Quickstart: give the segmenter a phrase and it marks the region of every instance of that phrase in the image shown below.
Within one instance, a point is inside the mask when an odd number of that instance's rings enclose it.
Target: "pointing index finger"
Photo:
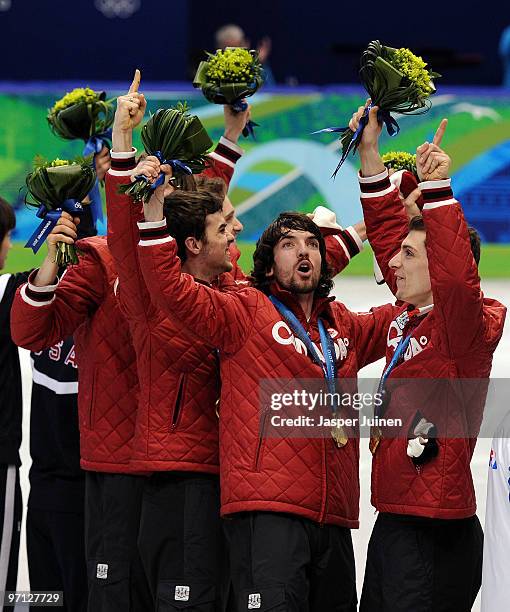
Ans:
[[[136,69],[135,72],[134,77],[129,89],[128,93],[133,93],[138,92],[139,87],[141,78],[141,74],[139,69]]]
[[[442,139],[445,133],[448,122],[448,118],[447,120],[446,118],[441,121],[439,126],[437,129],[433,139],[433,144],[440,146],[441,144]]]

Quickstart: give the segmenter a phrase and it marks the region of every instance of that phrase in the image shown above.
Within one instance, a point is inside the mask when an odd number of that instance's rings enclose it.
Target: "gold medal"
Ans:
[[[383,436],[381,428],[378,426],[374,426],[371,432],[371,436],[369,446],[370,450],[373,456],[376,451]]]
[[[340,448],[344,447],[348,443],[348,438],[342,426],[341,425],[337,425],[331,429],[331,434],[337,446]]]

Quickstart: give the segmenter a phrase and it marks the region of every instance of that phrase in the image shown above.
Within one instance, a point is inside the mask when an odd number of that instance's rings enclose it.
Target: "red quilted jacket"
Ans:
[[[118,193],[118,186],[128,181],[131,170],[135,165],[135,151],[128,153],[112,153],[112,166],[106,178],[106,191],[108,215],[108,244],[119,274],[118,295],[129,325],[137,357],[141,393],[131,460],[132,469],[141,470],[168,471],[173,470],[215,473],[219,472],[218,441],[218,418],[216,414],[216,403],[219,396],[219,384],[216,352],[202,342],[189,337],[181,323],[174,318],[167,318],[165,313],[152,304],[139,268],[136,249],[138,238],[137,222],[141,219],[142,212],[141,205]],[[236,160],[240,155],[235,146],[223,139],[211,155],[212,164],[205,174],[222,178],[228,186]]]
[[[136,247],[138,240],[138,229],[136,225],[142,214],[140,204],[134,204],[130,198],[118,194],[118,186],[127,181],[134,163],[134,153],[112,153],[112,167],[106,180],[108,215],[108,242],[120,279],[118,294],[130,326],[138,361],[138,373],[141,387],[140,404],[132,450],[132,465],[134,469],[163,471],[172,470],[215,472],[219,471],[217,401],[219,397],[219,383],[216,352],[194,336],[190,336],[186,326],[174,317],[167,318],[165,311],[152,304],[139,268]],[[338,234],[328,238],[329,261],[338,272],[348,264],[350,257],[361,250],[362,244],[352,227],[346,229],[328,228]],[[228,187],[239,152],[222,138],[218,146],[210,156],[213,162],[205,174],[222,178]],[[219,279],[218,286],[245,284],[247,279],[237,264],[239,252],[236,246],[231,246],[234,270]],[[158,244],[158,224],[144,224],[150,236],[149,243]],[[328,219],[319,218],[322,225],[327,227]]]
[[[389,362],[402,335],[411,334],[411,340],[402,362],[391,372],[388,384],[397,379],[474,379],[461,386],[445,386],[442,382],[423,385],[412,381],[395,384],[385,417],[403,418],[405,434],[412,431],[417,413],[437,426],[439,451],[437,456],[418,468],[407,455],[407,436],[391,439],[382,439],[373,458],[372,481],[372,503],[379,511],[435,518],[454,519],[472,516],[477,509],[470,465],[476,441],[476,430],[482,418],[486,391],[485,381],[490,375],[493,354],[502,335],[506,309],[499,301],[483,297],[477,267],[472,255],[466,223],[460,205],[453,198],[449,180],[427,182],[420,185],[424,197],[423,217],[427,230],[426,244],[434,304],[432,309],[410,321],[402,330],[396,318],[388,328],[386,357]],[[386,173],[360,180],[363,206],[368,236],[382,271],[392,291],[396,291],[395,278],[387,264],[406,235],[408,225],[396,188],[391,186]],[[455,437],[445,437],[446,431],[454,433]],[[400,312],[412,307],[403,305]]]
[[[94,237],[79,241],[77,245],[81,252],[79,265],[69,267],[58,285],[35,287],[30,282],[36,272],[32,273],[28,283],[19,288],[12,307],[11,326],[13,340],[20,346],[33,351],[43,350],[70,335],[74,337],[77,362],[79,367],[79,392],[78,396],[81,464],[82,468],[95,471],[119,473],[134,471],[129,463],[131,439],[133,435],[138,398],[138,384],[134,351],[128,329],[115,295],[116,274],[105,237]]]
[[[220,448],[222,515],[255,510],[293,513],[316,521],[358,527],[359,486],[358,473],[359,446],[357,438],[350,439],[345,447],[339,449],[331,438],[317,439],[261,437],[259,433],[259,399],[260,381],[269,378],[322,378],[322,368],[313,363],[298,343],[267,296],[251,287],[224,292],[196,283],[190,275],[181,274],[175,240],[161,232],[156,243],[142,235],[138,250],[139,261],[153,302],[173,321],[179,320],[209,347],[219,348],[221,369]],[[383,334],[397,309],[390,304],[362,314],[351,313],[342,304],[323,299],[316,302],[309,323],[291,294],[275,286],[274,291],[298,316],[316,344],[320,346],[317,319],[323,316],[339,350],[338,365],[340,377],[355,377],[360,368],[384,354],[385,338]]]

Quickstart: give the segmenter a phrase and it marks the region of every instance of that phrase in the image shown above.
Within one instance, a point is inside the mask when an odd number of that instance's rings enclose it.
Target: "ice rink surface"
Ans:
[[[360,512],[360,529],[353,531],[353,538],[357,569],[358,598],[361,591],[368,540],[376,517],[374,509],[370,503],[370,480],[371,458],[367,440],[362,440],[360,473],[361,489]],[[371,278],[341,277],[336,279],[334,292],[338,300],[344,302],[350,309],[364,311],[371,307],[392,301],[392,296],[385,286],[377,286]],[[22,367],[24,402],[21,481],[25,506],[28,498],[28,473],[30,465],[29,442],[30,400],[31,378],[29,355],[28,351],[20,350]],[[479,439],[472,462],[472,466],[478,503],[478,515],[483,526],[485,517],[486,487],[489,456],[491,443],[491,439]],[[510,323],[507,323],[502,340],[495,354],[492,372],[493,378],[504,378],[510,375]],[[490,280],[482,284],[485,295],[499,300],[506,305],[510,306],[510,281]],[[18,590],[28,590],[29,586],[25,542],[25,531],[23,522],[18,580]],[[379,378],[383,367],[383,360],[362,369],[360,375],[369,378]],[[479,596],[477,602],[473,608],[474,612],[479,612]],[[17,610],[22,610],[18,605]]]

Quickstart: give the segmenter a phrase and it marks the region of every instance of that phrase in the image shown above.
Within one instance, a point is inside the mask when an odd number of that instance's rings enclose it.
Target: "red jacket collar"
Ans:
[[[277,281],[273,281],[270,286],[270,294],[275,297],[292,310],[292,311],[303,325],[316,323],[319,317],[326,319],[331,324],[334,319],[330,304],[334,300],[334,296],[324,297],[315,297],[312,308],[311,318],[307,320],[299,302],[293,293],[281,287]]]

